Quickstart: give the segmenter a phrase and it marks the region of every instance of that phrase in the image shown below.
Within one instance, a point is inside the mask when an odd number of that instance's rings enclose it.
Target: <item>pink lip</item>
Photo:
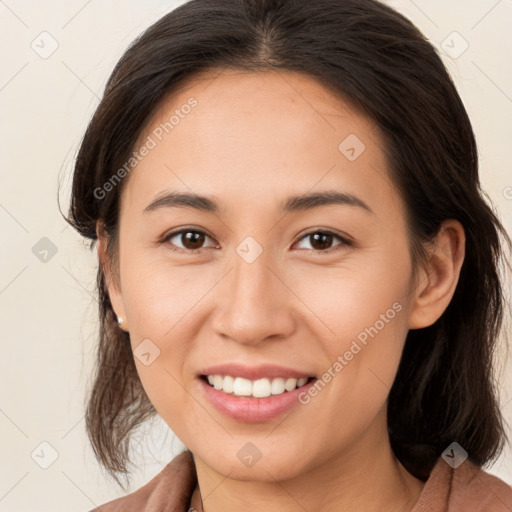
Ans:
[[[313,379],[305,385],[290,392],[286,391],[278,395],[272,395],[266,398],[244,397],[239,397],[222,392],[224,391],[217,390],[202,378],[198,378],[199,384],[206,397],[215,408],[227,416],[238,421],[242,421],[250,423],[255,423],[267,421],[284,414],[286,411],[299,404],[299,395],[307,391],[310,386],[314,385],[317,379]],[[218,372],[215,374],[221,374],[224,372]],[[230,371],[225,374],[230,375]]]
[[[198,373],[201,375],[217,375],[237,377],[242,377],[251,380],[257,380],[263,378],[267,378],[271,379],[280,377],[287,378],[307,378],[313,376],[312,374],[307,374],[303,372],[289,368],[273,365],[248,366],[237,363],[226,363],[205,368]]]

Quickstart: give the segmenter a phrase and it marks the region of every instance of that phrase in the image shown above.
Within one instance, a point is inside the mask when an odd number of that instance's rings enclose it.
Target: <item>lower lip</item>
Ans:
[[[292,391],[287,391],[278,395],[273,395],[264,398],[246,397],[240,397],[228,394],[216,389],[203,380],[203,378],[199,378],[201,386],[207,398],[220,412],[233,419],[250,423],[254,423],[268,421],[281,415],[295,406],[300,404],[298,397],[302,393],[307,391],[315,383],[317,379],[313,379],[305,385]]]

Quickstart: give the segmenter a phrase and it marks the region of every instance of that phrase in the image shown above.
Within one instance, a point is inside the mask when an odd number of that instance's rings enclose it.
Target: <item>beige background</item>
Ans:
[[[2,342],[0,404],[0,511],[21,512],[86,511],[124,493],[109,483],[98,467],[85,437],[83,414],[84,392],[91,366],[96,338],[96,303],[92,294],[97,258],[64,222],[57,209],[57,179],[62,179],[61,202],[66,212],[69,195],[69,177],[79,142],[98,101],[108,75],[128,44],[145,28],[175,6],[179,2],[156,0],[142,2],[85,0],[59,1],[0,0],[0,46],[3,50],[0,71],[1,158],[0,219],[2,233],[0,279],[1,336]],[[438,48],[446,47],[452,56],[442,53],[472,120],[479,144],[482,182],[510,233],[512,221],[512,174],[510,170],[510,151],[512,130],[512,72],[510,67],[512,6],[511,0],[428,0],[396,0],[388,3],[407,15]],[[140,432],[133,489],[140,487],[161,469],[182,446],[160,419],[152,427]],[[501,369],[502,405],[507,421],[512,424],[512,372],[510,363]],[[512,483],[512,452],[509,448],[489,471]],[[50,250],[44,263],[33,252]],[[59,47],[49,56],[53,44]]]

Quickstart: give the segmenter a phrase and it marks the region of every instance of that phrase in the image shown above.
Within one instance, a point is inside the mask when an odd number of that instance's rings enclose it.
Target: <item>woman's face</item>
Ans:
[[[403,202],[390,180],[383,144],[375,124],[309,77],[296,73],[271,72],[265,73],[227,72],[200,76],[169,98],[151,120],[137,147],[137,163],[129,175],[121,200],[119,251],[120,290],[111,283],[110,291],[116,313],[125,319],[142,384],[161,417],[198,459],[215,471],[242,480],[267,480],[291,478],[342,456],[347,461],[370,455],[387,441],[386,406],[414,309],[410,283],[412,272]],[[294,377],[315,377],[296,391],[283,391],[283,383],[291,389]],[[214,382],[227,390],[215,389],[203,377],[206,373],[232,377],[237,380],[216,378]],[[170,193],[191,195],[186,201],[154,201]],[[232,385],[238,395],[258,394],[271,397],[234,396]]]

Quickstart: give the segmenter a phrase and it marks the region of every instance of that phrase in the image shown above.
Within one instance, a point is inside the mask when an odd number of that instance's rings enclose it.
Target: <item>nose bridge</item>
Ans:
[[[237,250],[237,256],[233,257],[234,263],[234,268],[232,284],[232,292],[233,299],[236,304],[244,305],[244,303],[252,307],[259,306],[260,311],[264,306],[264,300],[272,286],[271,281],[272,274],[269,269],[271,263],[267,253],[258,255],[255,259],[245,259],[245,256],[240,256],[241,246]],[[252,249],[249,249],[247,256],[251,253]]]
[[[271,269],[276,266],[272,259],[272,252],[265,249],[251,237],[247,238],[237,248],[231,259],[230,265],[231,269],[221,292],[225,299],[218,302],[222,311],[218,312],[218,319],[217,328],[219,332],[232,338],[241,343],[255,343],[270,336],[282,336],[288,334],[293,327],[292,314],[290,316],[291,298],[282,282],[276,277]]]

